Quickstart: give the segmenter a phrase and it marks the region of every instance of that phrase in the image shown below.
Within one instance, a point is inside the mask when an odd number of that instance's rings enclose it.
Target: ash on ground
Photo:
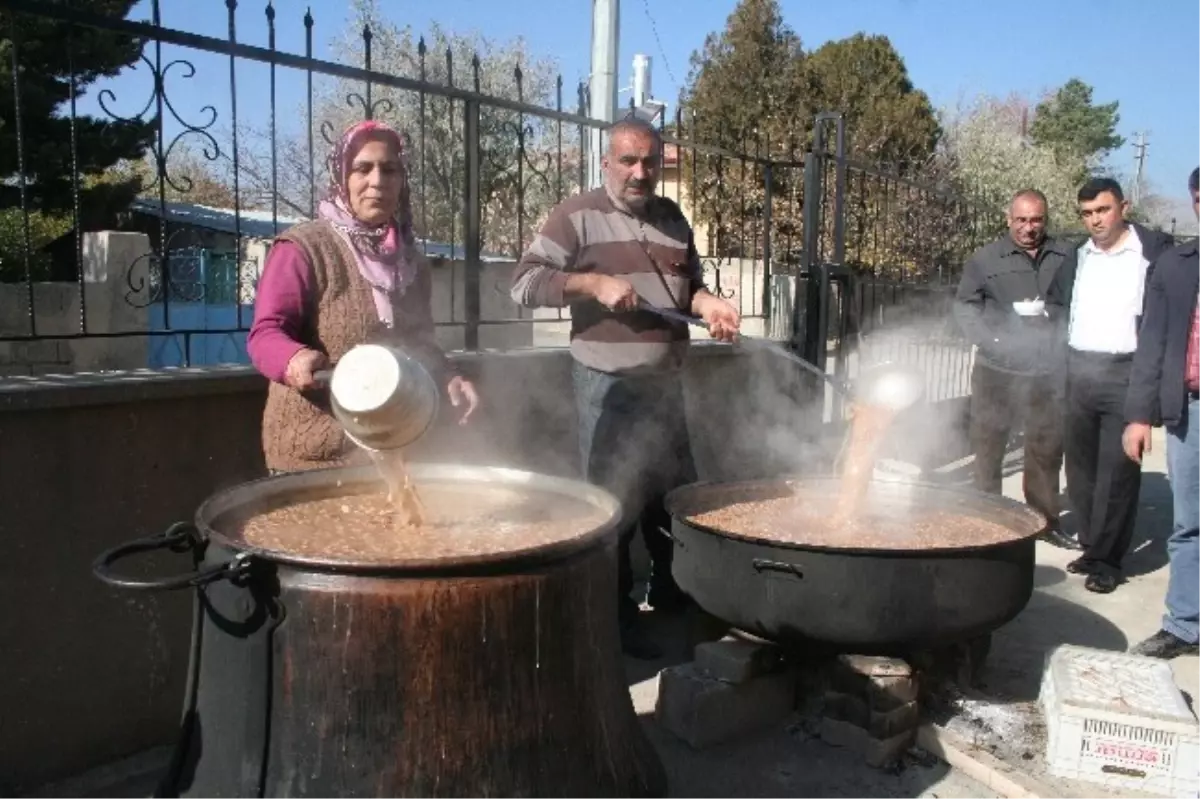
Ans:
[[[1005,762],[1014,763],[1033,761],[1044,753],[1046,742],[1046,728],[1040,707],[1033,701],[1011,701],[975,693],[968,694],[951,685],[943,685],[926,697],[926,719]]]

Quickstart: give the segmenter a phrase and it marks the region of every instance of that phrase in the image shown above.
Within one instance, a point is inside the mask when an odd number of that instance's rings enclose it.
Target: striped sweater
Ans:
[[[612,312],[591,297],[569,301],[565,291],[569,273],[598,273],[627,280],[639,295],[653,305],[690,312],[692,298],[703,287],[703,272],[689,223],[675,202],[662,197],[652,197],[644,215],[636,216],[602,187],[570,197],[553,210],[515,269],[510,293],[515,303],[528,307],[570,307],[572,322],[569,350],[577,361],[596,370],[612,373],[636,373],[673,370],[681,367],[690,336],[687,324],[668,321],[648,311]]]

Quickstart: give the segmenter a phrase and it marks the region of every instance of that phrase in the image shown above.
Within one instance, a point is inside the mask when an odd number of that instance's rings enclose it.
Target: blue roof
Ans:
[[[307,221],[307,217],[300,217],[280,215],[273,217],[272,211],[230,209],[178,202],[159,202],[137,197],[131,204],[131,210],[176,222],[202,228],[250,238],[269,239],[292,226]],[[466,253],[463,244],[454,245],[418,239],[417,243],[429,257],[462,259]],[[481,260],[488,262],[500,262],[513,261],[511,257],[487,253],[482,253]]]

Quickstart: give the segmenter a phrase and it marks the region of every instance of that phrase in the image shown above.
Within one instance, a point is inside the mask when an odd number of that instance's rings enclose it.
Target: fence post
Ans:
[[[761,301],[762,313],[765,325],[770,329],[772,284],[771,253],[773,220],[772,213],[773,193],[772,189],[773,177],[773,168],[771,162],[766,162],[763,167],[764,187],[763,224],[764,225],[762,254],[763,270],[763,283]]]
[[[834,250],[832,262],[839,266],[844,265],[845,255],[845,198],[847,177],[845,143],[845,121],[843,115],[839,113],[830,117],[836,119],[836,155],[835,168],[836,172],[835,181],[833,246]]]
[[[464,303],[465,313],[464,348],[469,351],[479,350],[479,331],[481,311],[481,254],[482,242],[480,196],[480,104],[478,99],[467,99],[465,103],[464,116],[465,120],[464,219],[465,266],[464,281]]]
[[[828,318],[829,276],[823,262],[821,250],[824,191],[823,170],[823,129],[819,124],[814,127],[812,150],[804,156],[803,233],[804,243],[801,275],[806,279],[797,281],[793,313],[793,348],[804,359],[823,369],[826,362],[825,356]]]

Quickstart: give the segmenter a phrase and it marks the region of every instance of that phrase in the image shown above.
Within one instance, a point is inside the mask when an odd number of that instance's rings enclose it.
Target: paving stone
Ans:
[[[695,665],[713,676],[727,682],[740,683],[776,670],[782,665],[778,647],[756,643],[733,637],[727,637],[722,640],[704,643],[695,648]]]
[[[737,683],[720,680],[690,663],[665,669],[660,673],[655,718],[660,725],[697,750],[762,729],[780,721],[793,711],[795,699],[795,675],[788,671],[775,672]]]
[[[819,732],[821,739],[829,744],[854,750],[861,754],[868,765],[878,768],[885,767],[893,763],[912,746],[916,738],[916,728],[885,739],[874,738],[865,730],[847,722],[825,717],[821,720]]]

